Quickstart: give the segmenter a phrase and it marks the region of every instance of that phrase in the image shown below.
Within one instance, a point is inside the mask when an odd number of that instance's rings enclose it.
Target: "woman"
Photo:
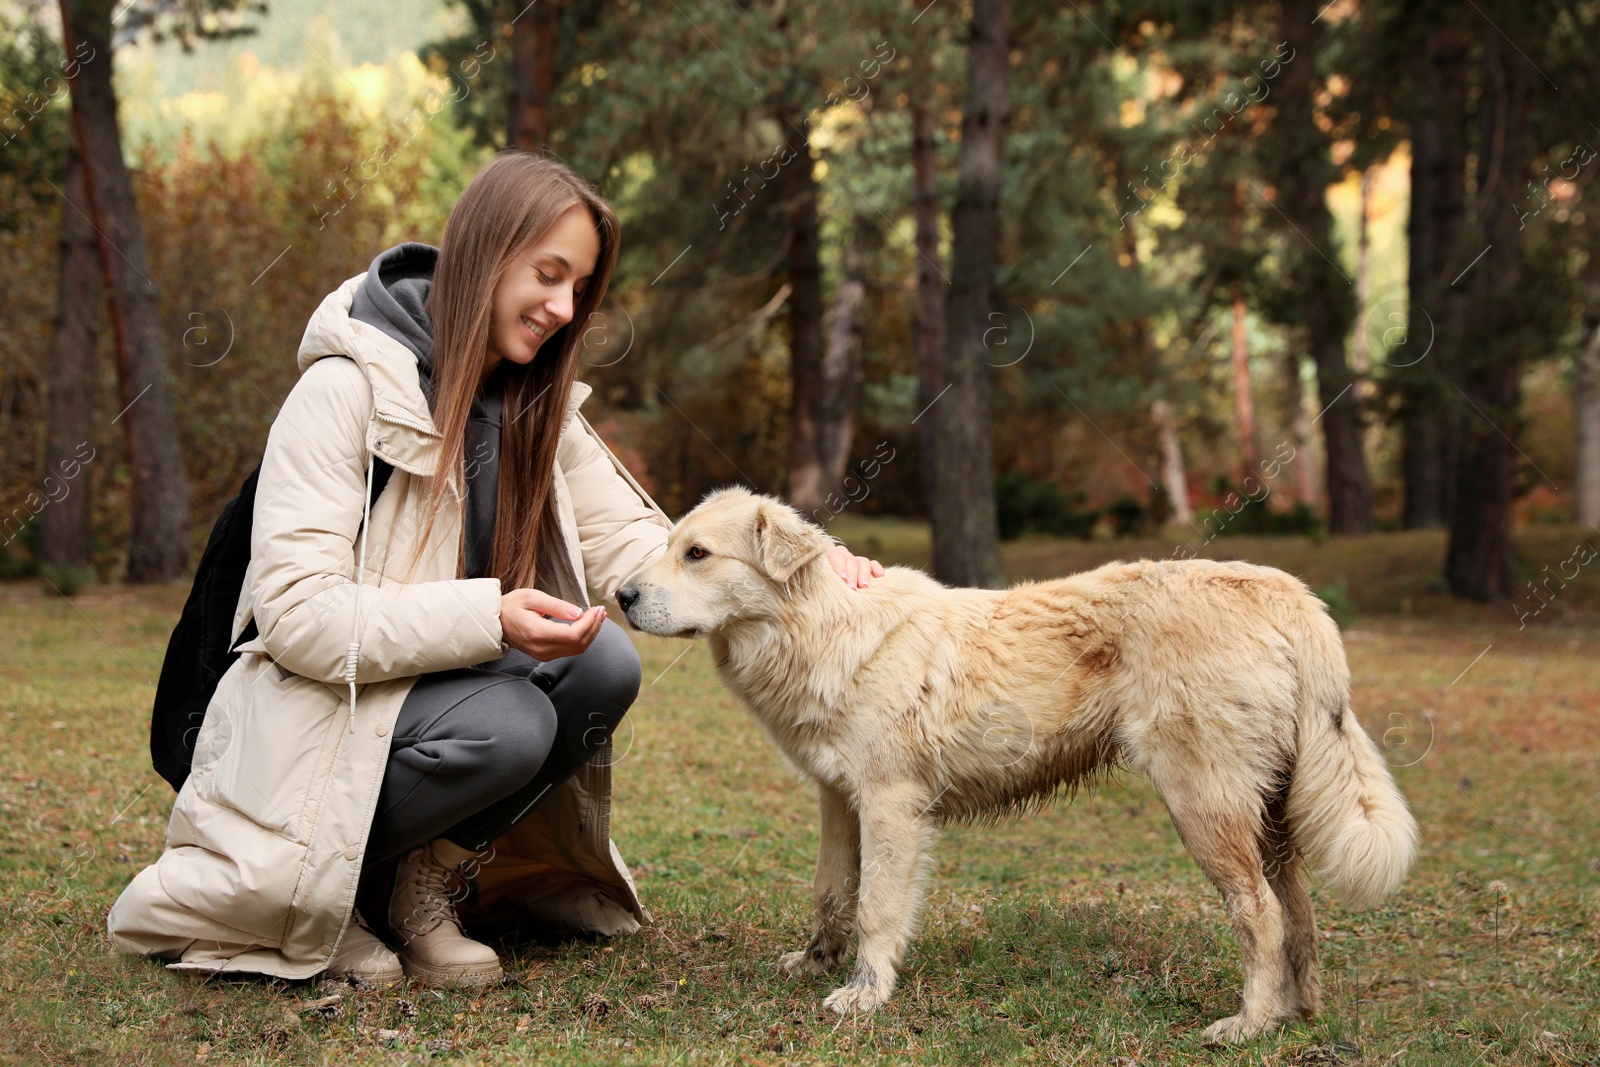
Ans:
[[[174,805],[164,855],[134,878],[107,916],[112,939],[124,951],[173,959],[172,969],[205,973],[244,971],[301,979],[322,973],[384,983],[408,975],[433,983],[479,984],[502,974],[494,950],[463,935],[456,903],[469,896],[476,917],[519,916],[601,934],[631,933],[647,917],[609,835],[609,738],[639,690],[640,661],[625,633],[587,600],[586,587],[606,596],[665,549],[670,522],[576,411],[590,390],[575,380],[583,325],[602,299],[618,256],[618,222],[608,205],[562,163],[513,151],[487,165],[449,215],[441,248],[404,243],[328,296],[310,320],[299,350],[301,377],[272,424],[257,487],[250,563],[232,632],[259,631],[221,681],[196,739],[193,769]],[[839,546],[830,557],[841,577],[858,588],[883,570]],[[372,499],[379,460],[393,473]],[[390,865],[394,881],[361,876]]]

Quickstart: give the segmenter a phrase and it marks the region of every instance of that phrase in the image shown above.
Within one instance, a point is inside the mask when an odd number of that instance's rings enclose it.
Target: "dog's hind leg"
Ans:
[[[1284,950],[1285,915],[1278,896],[1268,882],[1257,837],[1259,816],[1215,807],[1198,808],[1184,804],[1184,798],[1165,793],[1169,809],[1181,838],[1206,874],[1221,892],[1241,951],[1244,978],[1243,1007],[1239,1014],[1220,1020],[1205,1030],[1204,1038],[1209,1044],[1244,1040],[1295,1015],[1298,1006],[1286,996],[1290,973]]]
[[[914,930],[921,893],[923,866],[934,836],[934,822],[929,812],[931,797],[922,787],[904,783],[865,791],[858,799],[861,830],[860,894],[858,908],[859,946],[850,981],[830,994],[823,1005],[843,1015],[852,1011],[870,1011],[887,1000],[895,987],[897,969]]]
[[[1298,1008],[1301,1017],[1308,1020],[1316,1016],[1321,1008],[1316,948],[1316,932],[1312,903],[1308,888],[1305,862],[1291,844],[1285,827],[1278,820],[1269,820],[1264,851],[1267,879],[1283,911],[1283,950],[1286,967],[1285,982],[1286,1002]]]
[[[814,887],[815,933],[805,951],[785,953],[778,961],[779,972],[787,976],[802,974],[820,975],[841,965],[847,952],[856,914],[860,858],[860,821],[844,796],[827,784],[818,783],[821,813],[820,844]]]

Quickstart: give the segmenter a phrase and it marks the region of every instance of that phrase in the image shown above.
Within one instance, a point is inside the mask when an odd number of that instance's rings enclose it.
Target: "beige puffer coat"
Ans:
[[[163,856],[136,876],[108,914],[110,938],[124,951],[173,959],[175,970],[243,971],[303,979],[324,969],[347,927],[398,711],[417,675],[485,662],[502,654],[498,579],[455,579],[462,507],[447,499],[414,571],[407,574],[441,443],[419,385],[414,354],[376,328],[348,316],[361,274],[327,297],[311,319],[299,349],[300,378],[272,425],[260,475],[253,521],[252,559],[233,627],[236,640],[253,616],[260,634],[222,679],[197,736],[193,770],[174,803]],[[495,843],[473,906],[481,913],[519,914],[573,928],[609,934],[633,932],[646,918],[625,865],[609,837],[610,746]],[[585,585],[608,598],[625,578],[663,552],[671,524],[576,411],[590,389],[577,382],[563,424],[554,483],[569,570],[555,576],[553,593],[586,604]],[[371,511],[363,588],[355,715],[352,719],[343,669],[355,619],[358,533],[370,455],[391,463],[396,471]]]

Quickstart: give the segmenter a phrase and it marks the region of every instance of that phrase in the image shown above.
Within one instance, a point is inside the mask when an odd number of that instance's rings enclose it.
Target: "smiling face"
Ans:
[[[531,364],[544,342],[572,319],[575,306],[589,284],[600,253],[600,239],[590,212],[583,204],[574,204],[543,234],[513,255],[495,287],[484,375],[503,360],[522,365]]]
[[[833,543],[821,529],[804,522],[791,507],[737,488],[714,493],[682,519],[674,529],[663,557],[633,576],[617,591],[617,599],[632,626],[660,636],[694,636],[722,631],[739,620],[775,618],[787,594],[783,587],[797,569],[825,554]]]

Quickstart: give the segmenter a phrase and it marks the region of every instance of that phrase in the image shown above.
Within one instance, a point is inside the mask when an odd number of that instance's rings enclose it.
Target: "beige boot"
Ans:
[[[400,960],[374,933],[357,910],[324,973],[329,978],[350,979],[379,986],[385,986],[402,981],[404,973]]]
[[[468,887],[459,865],[478,855],[441,838],[405,854],[398,866],[389,911],[389,922],[400,944],[398,955],[405,973],[435,985],[481,985],[500,980],[503,973],[498,957],[491,947],[463,936],[455,905]]]

